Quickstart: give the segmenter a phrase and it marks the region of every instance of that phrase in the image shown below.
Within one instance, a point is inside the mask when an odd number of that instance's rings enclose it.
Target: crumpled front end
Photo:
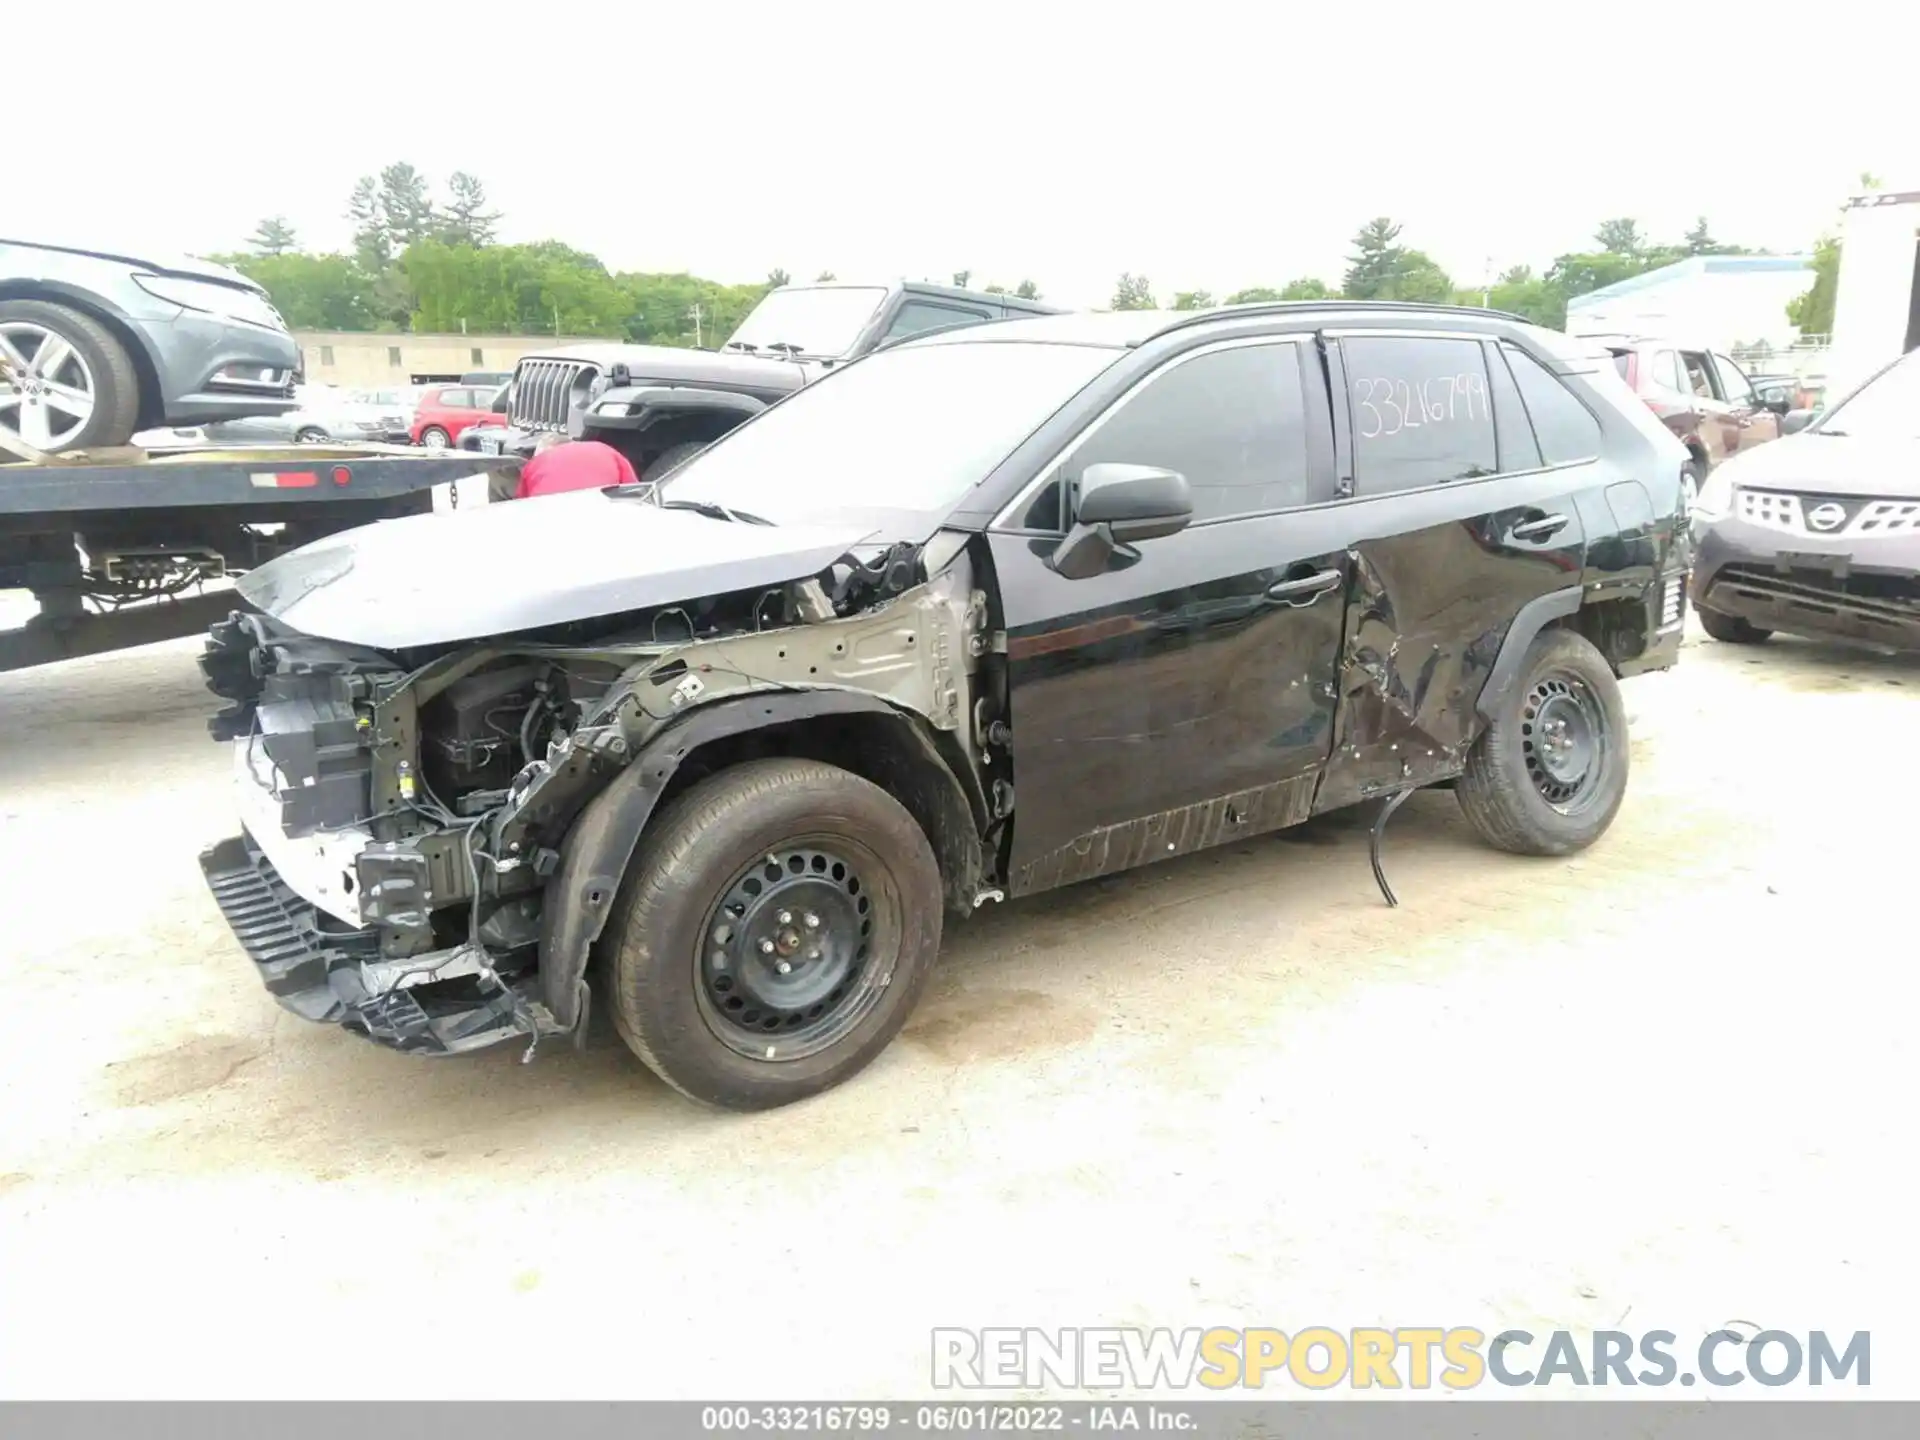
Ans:
[[[234,703],[209,728],[232,747],[232,792],[243,832],[203,851],[200,862],[211,893],[276,1001],[305,1019],[337,1024],[409,1054],[445,1055],[555,1028],[539,1002],[534,975],[537,909],[526,885],[496,875],[481,894],[478,819],[437,811],[416,730],[417,705],[398,661],[376,652],[300,636],[263,616],[239,614],[215,627],[201,664],[211,689]],[[469,923],[484,898],[487,914],[478,929]]]
[[[452,1055],[520,1035],[535,1036],[553,1027],[527,982],[484,984],[481,957],[467,945],[401,962],[381,960],[378,931],[346,927],[294,891],[249,833],[242,833],[202,851],[200,862],[211,893],[277,1003],[306,1020],[335,1024],[402,1052],[431,1056]]]
[[[667,785],[695,735],[755,726],[773,705],[736,704],[719,727],[692,718],[760,692],[843,691],[837,705],[915,717],[939,732],[962,733],[971,717],[967,677],[981,648],[986,605],[963,555],[953,555],[932,580],[919,580],[907,546],[868,562],[853,561],[801,580],[470,643],[384,650],[306,635],[271,615],[238,612],[214,628],[201,662],[210,689],[231,703],[209,726],[232,750],[232,788],[243,832],[208,848],[200,861],[212,894],[276,1000],[304,1018],[337,1024],[409,1054],[449,1055],[517,1036],[584,1033],[586,955],[605,920],[624,859],[601,881],[569,887],[567,860],[577,821],[624,771],[641,770],[650,804]],[[558,923],[577,908],[591,923]]]

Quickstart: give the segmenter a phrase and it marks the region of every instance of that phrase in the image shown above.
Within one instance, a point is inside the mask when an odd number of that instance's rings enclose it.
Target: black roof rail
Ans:
[[[1249,302],[1193,312],[1191,316],[1173,322],[1157,333],[1164,334],[1209,320],[1247,315],[1353,311],[1375,311],[1393,313],[1441,314],[1459,312],[1525,324],[1535,323],[1520,315],[1484,307],[1462,306],[1433,302],[1336,299]]]

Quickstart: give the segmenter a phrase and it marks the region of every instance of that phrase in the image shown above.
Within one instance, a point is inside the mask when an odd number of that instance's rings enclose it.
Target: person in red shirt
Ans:
[[[573,491],[639,483],[635,468],[618,450],[600,441],[571,441],[557,434],[542,435],[531,458],[519,467],[517,480],[510,471],[496,473],[496,484],[490,487],[494,499],[525,499]]]

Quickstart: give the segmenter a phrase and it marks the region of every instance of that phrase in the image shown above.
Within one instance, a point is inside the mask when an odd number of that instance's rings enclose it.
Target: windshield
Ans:
[[[1911,353],[1866,383],[1821,419],[1812,433],[1880,439],[1920,439],[1920,352]]]
[[[838,358],[847,354],[888,293],[880,287],[791,288],[782,287],[769,292],[734,333],[727,344],[761,350],[776,346],[795,346],[798,354]]]
[[[661,486],[661,499],[710,501],[776,522],[797,524],[851,518],[894,531],[894,538],[913,538],[910,525],[887,526],[887,516],[939,514],[949,509],[1063,404],[1118,356],[1115,350],[1100,347],[1022,342],[913,345],[881,352],[829,374],[737,429],[691,461]]]

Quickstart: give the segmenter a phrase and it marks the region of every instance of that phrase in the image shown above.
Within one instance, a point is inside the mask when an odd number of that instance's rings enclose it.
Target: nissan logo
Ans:
[[[1844,524],[1847,518],[1847,512],[1841,505],[1834,503],[1825,503],[1814,508],[1807,516],[1808,524],[1816,530],[1829,531],[1837,529]]]

